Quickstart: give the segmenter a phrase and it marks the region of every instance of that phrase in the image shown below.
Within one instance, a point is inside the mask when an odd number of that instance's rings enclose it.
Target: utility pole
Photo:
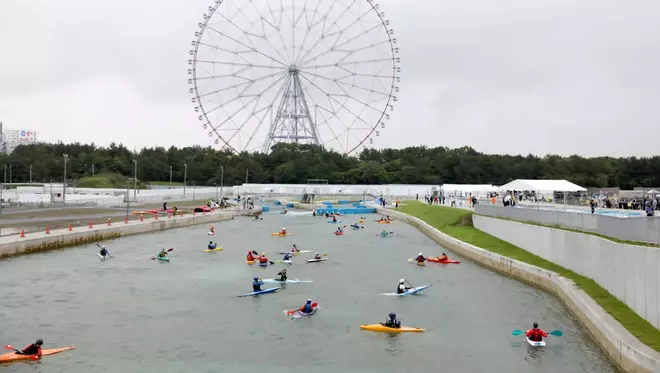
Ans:
[[[126,217],[128,220],[129,215],[130,199],[129,189],[130,187],[130,179],[127,179],[126,184],[126,204],[127,202],[126,211]]]
[[[12,164],[10,164],[9,167],[9,184],[11,190],[12,184]]]
[[[220,190],[221,201],[224,196],[223,191],[223,186],[224,172],[224,168],[221,164],[220,169],[221,167],[221,181],[220,185],[221,191]]]
[[[246,168],[246,180],[245,182],[247,185],[248,181],[248,168]]]
[[[134,164],[134,200],[137,201],[137,195],[136,197],[137,189],[137,160],[133,160]]]
[[[183,195],[184,199],[186,195],[186,191],[187,173],[187,165],[188,164],[184,163],[184,186]]]
[[[169,183],[170,189],[172,186],[172,176],[173,170],[171,165],[168,167],[170,168]]]
[[[65,154],[63,155],[64,161],[63,182],[63,203],[65,203],[66,195],[66,173],[67,169],[66,167],[68,156],[69,155]]]
[[[96,175],[95,174],[95,167],[93,163],[92,165],[92,176]]]
[[[32,182],[32,164],[30,164],[29,167],[29,186],[31,186]]]

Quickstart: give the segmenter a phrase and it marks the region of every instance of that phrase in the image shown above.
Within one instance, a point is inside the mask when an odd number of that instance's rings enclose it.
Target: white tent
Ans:
[[[501,190],[508,191],[514,190],[519,191],[556,192],[571,192],[586,191],[586,189],[580,186],[565,180],[537,180],[517,179],[500,187]]]

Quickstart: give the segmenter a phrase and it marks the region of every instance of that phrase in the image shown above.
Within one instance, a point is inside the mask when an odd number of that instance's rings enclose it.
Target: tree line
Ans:
[[[324,179],[333,184],[490,184],[501,185],[515,179],[564,179],[586,187],[620,187],[624,189],[660,186],[660,157],[642,158],[633,157],[623,158],[603,157],[587,158],[576,155],[566,157],[555,155],[540,157],[535,156],[483,154],[469,147],[452,149],[444,147],[429,148],[421,146],[398,149],[365,149],[356,156],[346,156],[314,145],[280,144],[273,146],[270,153],[244,153],[236,154],[207,147],[162,147],[144,148],[135,154],[123,145],[112,143],[107,148],[89,144],[40,143],[18,146],[12,154],[0,156],[7,172],[4,180],[9,181],[9,168],[13,184],[29,182],[32,169],[32,182],[59,182],[63,180],[65,155],[67,180],[72,181],[95,174],[112,173],[133,177],[136,160],[138,180],[169,183],[171,170],[172,182],[184,182],[184,171],[187,184],[212,186],[223,181],[224,185],[239,185],[247,181],[251,183],[304,183],[311,179]]]

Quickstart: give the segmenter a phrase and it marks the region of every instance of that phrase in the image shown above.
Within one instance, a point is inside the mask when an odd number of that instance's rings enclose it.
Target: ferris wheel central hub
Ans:
[[[294,65],[290,65],[292,66],[289,66],[289,74],[295,74],[299,73],[299,69]]]

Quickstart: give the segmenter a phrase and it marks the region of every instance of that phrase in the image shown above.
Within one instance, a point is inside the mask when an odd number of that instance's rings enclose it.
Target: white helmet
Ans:
[[[406,280],[402,279],[400,280],[400,284],[402,284],[406,282],[404,281]]]
[[[282,230],[285,230],[285,228],[282,228]]]
[[[315,255],[319,255],[319,252],[316,252]]]
[[[423,256],[421,252],[420,252],[418,256]]]

